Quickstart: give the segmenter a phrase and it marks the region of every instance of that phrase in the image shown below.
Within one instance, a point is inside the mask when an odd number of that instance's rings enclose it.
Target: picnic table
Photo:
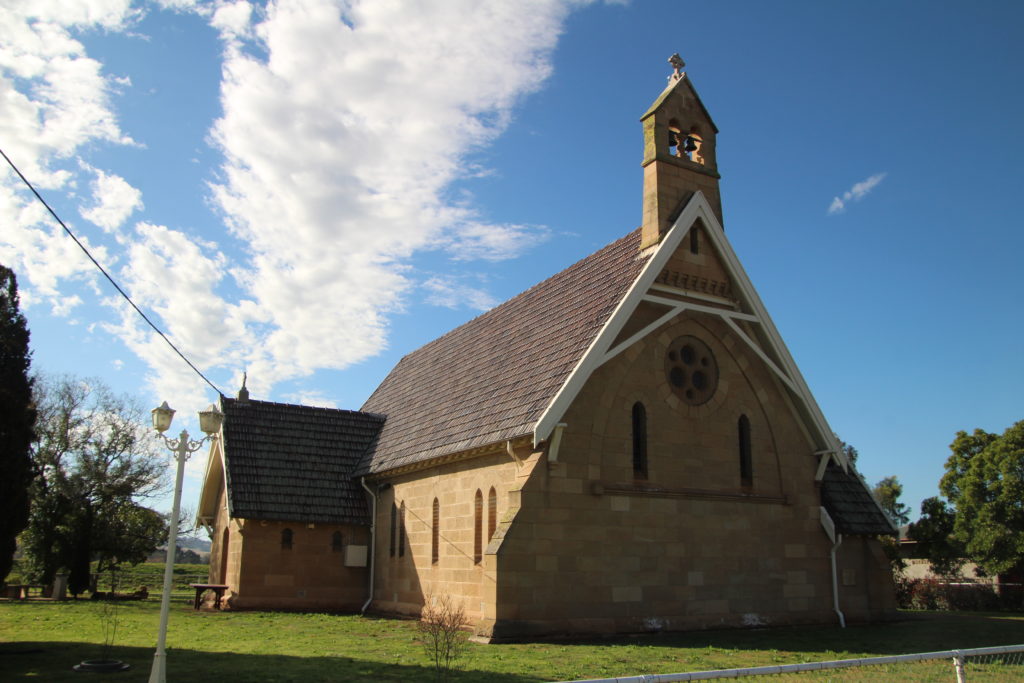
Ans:
[[[214,604],[215,609],[221,609],[221,602],[224,592],[228,589],[229,585],[221,584],[194,583],[189,585],[195,589],[194,609],[199,611],[201,603],[201,598],[206,591],[213,591],[215,595]]]

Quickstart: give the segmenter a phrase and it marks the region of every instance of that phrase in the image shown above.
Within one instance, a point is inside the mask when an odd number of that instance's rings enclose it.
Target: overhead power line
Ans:
[[[135,311],[197,375],[220,395],[223,396],[223,392],[204,375],[149,318],[132,300],[75,235],[50,206],[1,148],[0,153],[10,166],[33,194],[102,274]]]

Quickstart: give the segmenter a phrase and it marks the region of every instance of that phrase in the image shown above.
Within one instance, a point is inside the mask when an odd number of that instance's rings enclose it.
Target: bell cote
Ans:
[[[721,223],[722,215],[716,154],[716,137],[718,130],[682,68],[686,65],[676,53],[668,60],[674,70],[665,89],[641,119],[644,137],[644,170],[642,250],[658,244],[671,227],[683,204],[697,191],[702,191]]]

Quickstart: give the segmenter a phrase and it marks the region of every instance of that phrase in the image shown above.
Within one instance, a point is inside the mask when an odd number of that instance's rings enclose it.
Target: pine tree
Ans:
[[[6,577],[12,565],[17,536],[27,526],[29,515],[29,487],[33,477],[31,453],[36,415],[32,395],[33,382],[29,375],[30,361],[29,340],[30,336],[24,316],[20,311],[16,277],[9,268],[0,264],[0,474],[0,575],[0,582]]]

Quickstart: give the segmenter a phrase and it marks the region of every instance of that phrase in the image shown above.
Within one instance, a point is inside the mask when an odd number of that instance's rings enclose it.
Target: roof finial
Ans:
[[[247,376],[247,372],[243,370],[243,382],[241,387],[238,393],[237,400],[242,403],[247,403],[249,399],[249,392],[246,387]]]
[[[685,66],[684,60],[680,57],[679,53],[674,53],[667,61],[674,68],[674,73],[668,77],[670,81],[678,80],[686,75],[682,70]]]

